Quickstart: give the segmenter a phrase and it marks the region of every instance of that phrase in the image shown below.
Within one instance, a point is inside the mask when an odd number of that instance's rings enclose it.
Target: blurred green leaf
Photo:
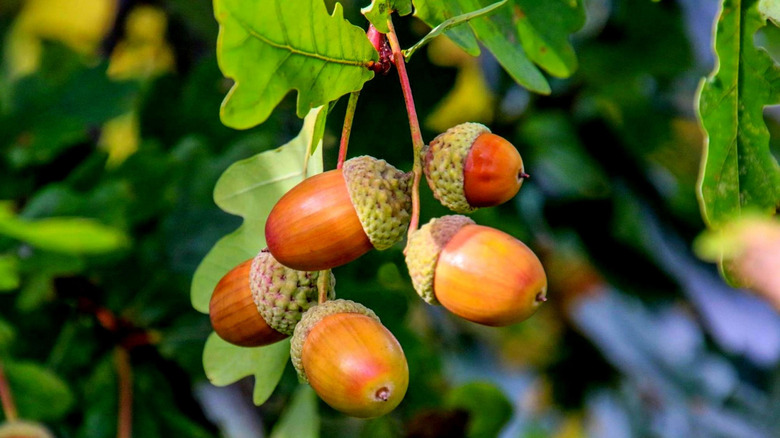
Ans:
[[[569,36],[581,28],[585,22],[585,13],[582,1],[561,0],[545,1],[541,2],[537,0],[515,0],[514,13],[521,42],[530,59],[553,76],[564,78],[571,76],[577,68],[577,59],[574,50],[569,41]]]
[[[513,415],[512,405],[501,390],[491,383],[481,382],[472,382],[454,389],[447,394],[444,405],[450,408],[459,408],[467,410],[469,414],[467,437],[472,438],[488,438],[498,436],[500,431]]]
[[[209,337],[204,348],[203,357],[203,363],[206,374],[211,383],[217,386],[226,386],[253,374],[255,378],[254,401],[255,405],[261,405],[269,398],[279,381],[289,358],[290,343],[288,339],[268,346],[250,348],[240,347],[230,344],[220,338],[216,333],[212,333]]]
[[[13,326],[9,323],[1,318],[0,319],[0,353],[7,349],[14,340],[16,336],[16,332]]]
[[[12,217],[0,218],[0,234],[20,240],[40,249],[70,254],[100,254],[114,251],[127,246],[130,238],[123,232],[113,227],[109,227],[91,219],[81,218],[50,218],[33,221],[28,221]]]
[[[426,44],[431,40],[449,29],[469,21],[475,18],[486,15],[505,4],[507,0],[502,0],[486,7],[463,14],[447,19],[435,27],[418,42],[408,49],[402,51],[407,60],[412,56],[414,52]]]
[[[707,135],[698,195],[704,219],[710,227],[717,228],[746,209],[756,209],[772,216],[780,204],[780,167],[769,149],[769,132],[763,118],[763,107],[780,103],[780,69],[764,50],[759,50],[754,44],[754,37],[757,31],[766,25],[766,19],[759,13],[756,0],[745,1],[725,0],[717,24],[715,43],[719,63],[710,77],[701,82],[698,100],[699,117]]]
[[[477,18],[469,21],[470,28],[476,36],[491,52],[502,66],[516,82],[532,91],[543,94],[550,94],[550,88],[543,74],[535,67],[534,62],[554,76],[569,77],[577,67],[576,58],[568,39],[570,34],[581,28],[585,20],[583,2],[561,0],[542,2],[530,0],[511,0],[489,16]],[[447,19],[487,6],[490,2],[483,0],[458,0],[450,2],[436,2],[417,0],[415,15],[434,28]],[[479,50],[471,34],[463,25],[447,32],[448,36],[470,54],[477,55]]]
[[[328,15],[323,2],[304,0],[276,0],[259,5],[251,0],[214,0],[215,15],[220,24],[220,32],[217,44],[218,61],[224,75],[235,80],[235,84],[224,100],[220,113],[223,123],[233,128],[244,129],[257,125],[266,120],[276,106],[290,90],[298,89],[297,114],[302,118],[312,109],[337,99],[343,95],[360,89],[364,83],[373,77],[373,72],[366,67],[367,62],[378,58],[377,53],[365,36],[364,31],[344,20],[341,3],[336,3],[332,16]]]
[[[393,12],[397,12],[401,17],[412,13],[412,0],[372,0],[370,5],[361,9],[361,12],[370,23],[380,32],[385,34],[389,32],[387,21]]]
[[[301,384],[293,395],[292,399],[289,403],[287,408],[271,433],[270,438],[318,438],[320,435],[320,418],[317,406],[317,397],[313,389],[308,385]]]
[[[5,361],[4,367],[20,416],[25,419],[41,421],[53,421],[61,419],[73,406],[75,399],[67,383],[48,369],[34,362],[17,362]]]
[[[565,114],[557,112],[541,112],[532,115],[521,125],[520,132],[522,139],[531,146],[528,152],[523,151],[531,176],[545,191],[554,196],[577,198],[594,198],[606,196],[610,190],[608,177],[600,165],[584,148],[576,134],[576,129]]]
[[[12,254],[0,254],[0,293],[17,289],[20,283],[18,258]]]
[[[191,292],[191,298],[194,309],[207,314],[212,291],[224,274],[243,261],[253,257],[265,246],[265,220],[278,199],[306,176],[322,172],[322,157],[321,147],[317,146],[315,154],[308,158],[306,156],[312,145],[321,145],[322,132],[314,129],[320,113],[325,111],[323,106],[311,111],[304,121],[303,127],[299,135],[283,146],[235,163],[226,170],[217,183],[214,192],[214,200],[224,211],[244,217],[244,222],[236,231],[222,238],[205,257],[194,274]],[[306,161],[309,168],[303,169]]]

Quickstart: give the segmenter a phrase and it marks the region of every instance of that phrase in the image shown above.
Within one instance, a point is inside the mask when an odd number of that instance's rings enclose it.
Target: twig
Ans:
[[[118,415],[117,438],[132,438],[132,425],[133,383],[132,368],[128,351],[124,348],[119,346],[115,348],[115,365],[118,378],[118,390],[119,394],[118,411]]]
[[[330,269],[328,269],[319,271],[319,274],[317,282],[318,291],[319,295],[318,299],[318,303],[321,304],[328,300],[328,291],[330,284]]]
[[[414,103],[411,88],[405,66],[404,58],[392,22],[391,18],[388,17],[388,26],[389,30],[387,37],[391,47],[394,61],[399,77],[407,110],[413,145],[414,156],[413,173],[412,202],[412,211],[410,223],[407,236],[411,236],[418,228],[420,209],[419,192],[419,188],[422,172],[422,165],[420,156],[424,145]]]
[[[0,402],[2,405],[2,409],[7,422],[17,421],[18,417],[18,413],[10,387],[3,368],[2,360],[0,358]]]
[[[355,113],[360,90],[350,93],[348,104],[346,111],[340,144],[338,157],[337,168],[341,169],[346,158],[347,154],[348,145]]]

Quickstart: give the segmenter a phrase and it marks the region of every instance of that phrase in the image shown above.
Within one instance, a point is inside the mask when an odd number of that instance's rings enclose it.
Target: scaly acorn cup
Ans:
[[[227,273],[216,286],[211,298],[209,313],[212,325],[215,331],[222,339],[235,345],[246,347],[254,347],[272,344],[285,338],[292,334],[294,325],[308,308],[317,303],[318,298],[317,279],[320,272],[307,272],[297,271],[287,268],[275,261],[267,249],[263,249],[255,258],[245,261]],[[334,281],[332,274],[328,293],[330,298],[334,297]]]
[[[466,216],[453,215],[431,220],[412,235],[407,246],[406,261],[415,290],[428,304],[440,304],[455,314],[470,321],[489,326],[504,326],[520,322],[531,316],[546,299],[547,283],[546,275],[539,259],[525,244],[503,232],[489,227],[477,225]]]
[[[491,133],[487,127],[478,123],[463,123],[447,130],[424,147],[421,153],[424,173],[434,195],[444,206],[458,213],[470,213],[480,207],[488,207],[502,204],[516,195],[526,177],[521,156],[513,145],[502,137]]]
[[[307,311],[296,328],[291,343],[291,360],[301,380],[310,384],[320,398],[333,408],[351,416],[366,418],[382,416],[393,410],[402,400],[407,390],[409,378],[408,365],[402,348],[392,333],[383,326],[373,311],[357,303],[346,300],[333,300],[316,306]]]
[[[381,250],[389,248],[404,237],[410,221],[411,195],[411,174],[402,172],[386,162],[369,156],[361,156],[345,161],[342,169],[332,170],[308,178],[286,193],[273,208],[267,220],[265,230],[266,241],[272,254],[280,263],[291,268],[306,271],[316,271],[333,268],[348,263],[374,248]]]
[[[271,328],[285,335],[292,335],[296,325],[307,310],[318,303],[319,293],[317,282],[321,271],[300,271],[288,268],[276,261],[266,247],[255,257],[251,266],[250,277],[250,284],[252,296],[260,314]],[[335,277],[330,273],[330,278],[328,284],[328,299],[335,299]]]

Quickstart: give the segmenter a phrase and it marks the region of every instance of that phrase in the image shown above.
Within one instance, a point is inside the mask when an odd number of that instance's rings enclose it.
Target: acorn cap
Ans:
[[[467,200],[464,190],[464,163],[472,145],[479,135],[490,132],[489,128],[479,123],[462,123],[449,129],[432,140],[421,152],[424,172],[429,185],[436,199],[440,201],[444,206],[457,213],[469,213],[476,210]]]
[[[443,248],[450,240],[463,226],[476,223],[468,217],[460,215],[450,215],[439,218],[435,218],[424,225],[410,237],[406,250],[406,264],[414,287],[418,294],[429,304],[439,304],[435,296],[433,288],[435,270],[439,255]]]
[[[299,323],[295,328],[293,336],[291,340],[291,349],[290,354],[292,363],[297,372],[300,381],[308,383],[302,361],[302,354],[304,345],[307,337],[316,324],[326,317],[331,315],[343,313],[355,313],[370,317],[380,323],[381,321],[374,312],[361,304],[348,300],[340,299],[325,302],[311,308],[304,314]]]
[[[411,173],[404,173],[385,161],[368,156],[361,156],[345,161],[342,170],[350,194],[350,198],[365,232],[373,246],[379,250],[387,249],[402,239],[406,232],[410,221],[411,197]]]
[[[250,273],[250,284],[253,298],[259,312],[268,325],[275,330],[286,335],[292,335],[296,325],[300,320],[303,313],[313,306],[317,304],[319,296],[317,281],[321,271],[306,272],[288,268],[276,261],[266,247],[253,260]],[[328,299],[335,298],[335,278],[331,273],[328,288]]]

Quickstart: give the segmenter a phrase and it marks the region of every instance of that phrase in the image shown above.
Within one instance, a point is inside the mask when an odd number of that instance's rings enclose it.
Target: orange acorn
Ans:
[[[305,314],[295,330],[291,345],[291,358],[301,380],[309,383],[318,395],[330,406],[348,415],[363,418],[378,417],[392,411],[403,399],[408,386],[409,376],[408,365],[402,348],[391,332],[382,325],[374,312],[359,304],[346,300],[333,300],[313,307]]]
[[[499,205],[513,198],[519,190],[524,179],[528,177],[524,170],[522,158],[515,147],[503,137],[493,134],[484,125],[476,123],[464,123],[449,129],[435,138],[430,144],[423,148],[422,154],[423,168],[429,185],[435,197],[445,206],[458,213],[469,213],[480,207],[487,207]]]
[[[374,248],[381,250],[388,248],[403,238],[409,223],[411,176],[400,171],[383,160],[363,156],[347,160],[341,169],[329,171],[308,178],[286,193],[273,208],[266,222],[265,235],[267,244],[272,254],[280,263],[291,268],[306,271],[325,270],[348,263]]]
[[[317,303],[319,292],[317,288],[317,279],[320,273],[298,271],[287,268],[277,262],[265,248],[254,258],[240,264],[226,274],[216,286],[211,298],[209,311],[212,327],[221,338],[233,344],[246,347],[254,347],[272,344],[285,338],[293,333],[294,327],[304,312]],[[334,280],[331,274],[329,286],[329,297],[334,298]]]
[[[406,261],[415,290],[429,304],[440,304],[453,313],[467,320],[490,326],[505,326],[522,321],[531,316],[546,299],[547,283],[545,272],[537,256],[524,244],[510,235],[493,228],[477,225],[466,216],[454,215],[431,220],[412,235],[407,246]]]

